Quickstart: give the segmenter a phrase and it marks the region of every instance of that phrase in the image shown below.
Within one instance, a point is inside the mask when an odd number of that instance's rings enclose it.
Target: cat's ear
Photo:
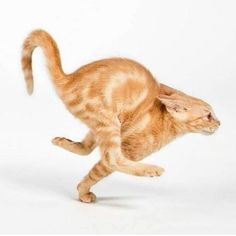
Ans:
[[[170,112],[185,112],[189,110],[187,106],[184,101],[174,96],[164,95],[165,94],[160,94],[158,97],[158,98],[161,102],[161,103],[165,105],[166,109]]]

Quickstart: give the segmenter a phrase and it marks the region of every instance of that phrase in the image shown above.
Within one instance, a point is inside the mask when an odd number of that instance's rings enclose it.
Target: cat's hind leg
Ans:
[[[91,153],[95,148],[96,146],[96,142],[94,138],[94,136],[91,131],[85,136],[85,137],[82,142],[75,142],[69,139],[62,137],[55,137],[52,141],[53,144],[58,146],[73,153],[81,155],[87,155]]]
[[[94,185],[99,181],[113,172],[113,170],[104,165],[102,161],[98,161],[100,162],[96,163],[86,176],[84,177],[82,181],[78,184],[77,189],[79,193],[79,200],[86,203],[94,202],[96,200],[96,196],[94,193],[90,192],[90,188]]]
[[[120,124],[116,119],[110,119],[105,122],[97,122],[97,125],[93,129],[97,144],[100,148],[102,157],[100,161],[94,166],[84,178],[77,188],[79,193],[79,197],[80,201],[88,203],[92,202],[96,200],[96,196],[91,192],[90,193],[90,188],[94,185],[99,181],[111,173],[115,171],[119,171],[125,173],[138,176],[159,176],[163,173],[164,169],[158,166],[135,162],[128,159],[124,156],[121,149],[121,145]]]
[[[102,157],[100,161],[94,166],[79,184],[77,188],[79,193],[79,200],[88,203],[93,202],[97,199],[94,193],[90,192],[90,188],[94,185],[99,181],[110,174],[115,171],[119,171],[125,173],[138,176],[160,176],[164,170],[158,166],[135,162],[127,159],[123,155],[121,149],[121,142],[120,131],[118,126],[109,126],[100,124],[99,128],[95,132],[98,144],[100,146]]]

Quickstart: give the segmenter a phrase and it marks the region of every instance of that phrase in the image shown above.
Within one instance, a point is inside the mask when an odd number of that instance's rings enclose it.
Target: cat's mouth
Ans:
[[[201,130],[200,129],[200,133],[204,134],[205,135],[210,135],[214,133],[215,133],[215,132],[218,128],[220,126],[216,126],[214,127],[208,127]]]

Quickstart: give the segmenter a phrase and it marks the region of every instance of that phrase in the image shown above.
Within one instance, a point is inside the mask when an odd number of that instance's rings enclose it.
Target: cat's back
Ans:
[[[100,97],[106,105],[112,108],[117,111],[129,110],[136,107],[146,99],[152,100],[156,97],[159,86],[157,82],[152,75],[149,70],[139,63],[133,60],[125,58],[112,58],[108,59],[105,59],[93,62],[82,67],[75,73],[77,77],[80,88],[83,92],[84,98],[91,99]]]

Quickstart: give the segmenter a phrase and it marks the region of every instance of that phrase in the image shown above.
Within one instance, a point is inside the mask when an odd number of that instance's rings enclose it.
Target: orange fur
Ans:
[[[163,173],[164,169],[158,166],[137,162],[169,142],[176,137],[188,132],[198,132],[213,133],[220,123],[215,116],[210,105],[199,99],[187,95],[182,92],[158,83],[146,68],[133,60],[122,58],[113,58],[96,61],[84,66],[70,74],[65,74],[62,69],[59,51],[55,42],[49,34],[42,30],[35,30],[24,40],[22,55],[22,67],[29,94],[33,93],[33,80],[31,64],[32,53],[35,47],[41,47],[45,53],[50,74],[58,94],[69,111],[87,125],[90,131],[82,142],[74,142],[65,138],[54,138],[52,143],[77,154],[87,155],[98,145],[101,151],[101,159],[91,170],[78,186],[80,200],[84,202],[92,202],[97,198],[89,189],[100,180],[114,171],[118,171],[137,176],[159,176]]]

